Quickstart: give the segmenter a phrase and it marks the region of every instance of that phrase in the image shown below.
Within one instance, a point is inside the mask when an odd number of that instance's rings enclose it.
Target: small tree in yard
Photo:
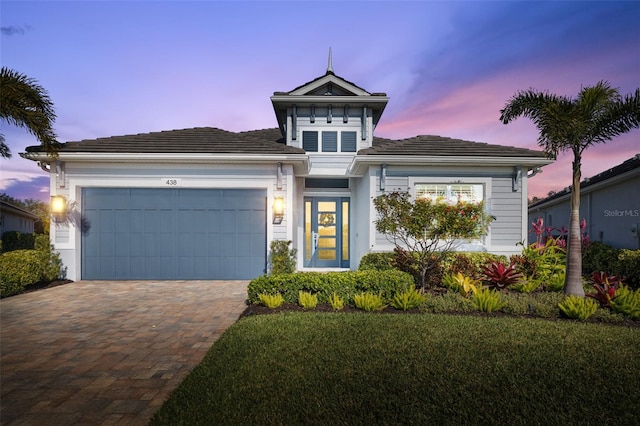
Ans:
[[[457,244],[464,240],[474,239],[486,234],[489,225],[493,218],[485,212],[483,203],[458,202],[454,204],[422,198],[412,201],[408,192],[391,192],[374,198],[374,204],[379,216],[375,223],[377,231],[386,235],[388,239],[395,244],[397,256],[406,256],[408,251],[420,274],[420,284],[425,290],[427,275]]]

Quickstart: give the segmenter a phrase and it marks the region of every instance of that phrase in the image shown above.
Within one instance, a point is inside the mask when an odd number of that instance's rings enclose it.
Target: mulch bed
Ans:
[[[22,293],[28,293],[45,289],[51,288],[70,283],[75,282],[71,280],[56,280],[54,281],[41,281],[30,285],[25,288]]]

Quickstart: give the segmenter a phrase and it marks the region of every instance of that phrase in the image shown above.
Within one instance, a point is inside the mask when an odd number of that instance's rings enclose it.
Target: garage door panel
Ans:
[[[114,249],[118,257],[129,257],[131,254],[131,247],[132,243],[130,240],[130,234],[126,232],[116,232],[114,236],[115,236],[114,241]]]
[[[264,274],[266,261],[266,191],[241,189],[163,189],[83,188],[83,217],[90,222],[90,230],[82,233],[82,279],[248,279]]]
[[[129,214],[128,210],[123,210],[115,210],[114,212],[115,228],[117,232],[130,232],[130,228],[131,224],[129,218]]]
[[[159,240],[158,249],[160,256],[169,257],[173,257],[176,253],[175,246],[177,242],[176,234],[167,232],[162,232],[159,236]]]
[[[98,210],[106,208],[113,209],[121,208],[122,209],[129,209],[130,189],[114,188],[83,188],[83,205],[85,209],[92,210]]]

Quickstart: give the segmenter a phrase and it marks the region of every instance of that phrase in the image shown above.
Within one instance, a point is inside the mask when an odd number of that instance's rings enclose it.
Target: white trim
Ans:
[[[203,153],[113,153],[91,152],[59,152],[57,161],[66,161],[71,162],[76,161],[105,163],[109,162],[120,163],[148,163],[195,164],[273,164],[279,162],[292,165],[297,173],[307,173],[309,169],[309,160],[307,154],[225,154]],[[29,160],[46,162],[50,162],[53,160],[44,153],[20,153],[21,157]]]
[[[426,176],[420,177],[413,177],[409,176],[408,179],[409,192],[412,198],[415,199],[415,184],[427,184],[431,183],[440,184],[482,184],[484,187],[483,200],[485,213],[491,215],[492,193],[492,177],[465,177],[461,178],[443,177],[430,177]],[[469,240],[469,243],[476,243],[480,244],[488,250],[491,245],[491,226],[488,227],[487,234],[481,237],[477,240]]]
[[[430,166],[455,165],[466,166],[470,165],[475,166],[480,165],[485,166],[511,166],[518,165],[531,167],[536,166],[541,166],[552,163],[554,160],[536,157],[496,157],[492,156],[488,157],[468,156],[419,156],[415,155],[411,156],[407,155],[356,155],[347,170],[348,174],[354,177],[362,177],[370,165],[378,166],[385,163],[389,166],[407,165],[411,166]]]
[[[192,179],[194,177],[178,175],[182,180],[182,185],[178,189],[261,189],[266,190],[267,203],[266,207],[266,240],[265,253],[268,261],[270,243],[274,239],[273,216],[272,208],[274,197],[274,181],[275,177],[250,181],[236,178],[210,178],[205,181]],[[82,195],[82,188],[168,188],[161,182],[161,178],[157,176],[149,177],[121,177],[103,176],[88,178],[70,179],[69,188],[69,202],[75,201],[80,208],[83,204]],[[56,250],[73,250],[75,259],[75,277],[79,280],[82,276],[81,235],[76,226],[69,226],[69,239],[67,243],[54,243]],[[52,232],[52,242],[56,233]]]

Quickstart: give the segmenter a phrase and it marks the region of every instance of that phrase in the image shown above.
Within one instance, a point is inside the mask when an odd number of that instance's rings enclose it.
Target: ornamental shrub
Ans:
[[[274,294],[278,292],[281,293],[286,303],[298,303],[299,291],[306,291],[317,295],[319,303],[327,303],[334,293],[346,302],[352,301],[355,294],[368,291],[381,295],[385,303],[391,300],[395,293],[405,291],[415,286],[413,279],[409,274],[396,270],[389,270],[385,271],[354,271],[321,273],[317,272],[298,272],[290,274],[273,275],[269,276],[265,275],[252,280],[248,286],[248,301],[255,304],[258,300],[258,294],[263,293]]]
[[[27,286],[42,281],[52,281],[62,276],[62,263],[58,254],[54,252],[51,244],[49,243],[48,236],[42,235],[35,238],[37,250],[14,250],[0,255],[0,297],[6,297],[21,293]]]
[[[420,285],[423,289],[431,284],[426,281],[427,277],[433,275],[432,271],[447,253],[452,251],[456,242],[475,239],[486,234],[489,225],[494,218],[485,211],[484,204],[467,202],[449,203],[439,200],[434,201],[427,198],[419,198],[412,200],[409,192],[391,192],[380,195],[373,200],[379,218],[374,223],[377,231],[384,235],[395,244],[397,255],[406,251],[413,256],[401,259],[412,261],[409,266],[420,273]]]
[[[599,271],[605,271],[609,273],[615,274],[615,272],[618,254],[618,250],[604,243],[596,241],[592,243],[582,251],[582,271],[584,275],[590,275],[594,272]]]
[[[394,260],[394,254],[391,252],[369,252],[362,257],[359,265],[358,270],[362,271],[367,270],[378,270],[376,271],[395,269]]]
[[[272,294],[261,293],[258,296],[259,301],[265,306],[271,309],[274,309],[280,306],[285,301],[280,293]]]
[[[29,250],[34,249],[34,245],[36,234],[30,233],[23,233],[16,231],[7,231],[2,234],[2,248],[3,252],[8,252],[18,250]]]
[[[368,292],[365,292],[354,295],[354,303],[356,308],[364,310],[369,312],[382,310],[387,306],[383,304],[383,299],[381,295]]]
[[[572,295],[565,298],[558,306],[565,316],[571,319],[578,319],[582,321],[586,320],[594,314],[598,308],[598,305],[596,301],[590,298],[584,298]]]
[[[296,268],[296,256],[297,250],[289,248],[293,241],[281,240],[275,240],[270,243],[270,251],[271,274],[274,275],[290,273],[294,272]]]
[[[502,301],[500,293],[497,292],[488,288],[484,288],[473,293],[471,300],[474,306],[480,311],[490,313],[502,309],[506,304],[506,302]]]
[[[604,271],[609,274],[619,276],[632,288],[636,289],[640,288],[640,250],[620,249],[616,249],[606,244],[599,242],[592,242],[583,252],[583,274],[590,276],[593,272]]]
[[[611,310],[618,313],[624,314],[634,320],[640,320],[640,289],[634,291],[625,285],[621,285],[616,291],[613,299],[611,303]]]
[[[625,278],[624,279],[626,284],[632,288],[637,290],[640,289],[640,250],[621,249],[618,253],[616,269],[610,272]]]
[[[397,293],[392,299],[390,305],[396,309],[407,311],[407,310],[415,308],[422,304],[425,300],[425,295],[415,288],[413,288],[406,291]]]
[[[301,291],[300,290],[298,301],[299,305],[305,309],[312,309],[316,307],[318,302],[318,300],[317,296],[309,292]]]
[[[342,310],[344,307],[344,300],[339,296],[335,293],[333,293],[329,298],[328,302],[331,306],[333,310]]]

